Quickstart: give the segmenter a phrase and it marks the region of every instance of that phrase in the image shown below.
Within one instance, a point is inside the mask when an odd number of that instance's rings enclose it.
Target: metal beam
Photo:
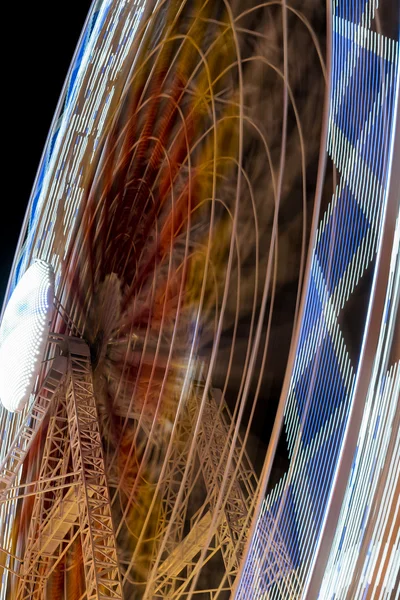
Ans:
[[[118,565],[114,531],[111,516],[110,500],[106,477],[97,411],[93,388],[89,348],[84,342],[72,338],[69,342],[69,354],[68,383],[66,401],[72,460],[74,471],[81,471],[80,484],[77,488],[77,498],[87,596],[87,600],[122,599],[122,589]]]

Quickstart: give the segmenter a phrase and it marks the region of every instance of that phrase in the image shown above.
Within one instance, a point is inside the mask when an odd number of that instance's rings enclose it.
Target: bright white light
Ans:
[[[27,402],[39,373],[45,350],[53,311],[54,289],[54,272],[52,266],[38,259],[23,275],[15,288],[7,305],[0,327],[0,400],[4,407],[11,412],[21,411]]]

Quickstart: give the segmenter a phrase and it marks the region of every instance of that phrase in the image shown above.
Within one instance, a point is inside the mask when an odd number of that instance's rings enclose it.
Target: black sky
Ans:
[[[11,27],[12,33],[8,40],[8,52],[2,57],[6,62],[2,88],[5,101],[3,108],[3,164],[2,217],[0,221],[0,307],[2,303],[25,211],[48,132],[71,60],[91,4],[90,0],[70,0],[66,3],[43,0],[35,3],[12,3],[9,8],[8,21],[4,23],[3,28]]]

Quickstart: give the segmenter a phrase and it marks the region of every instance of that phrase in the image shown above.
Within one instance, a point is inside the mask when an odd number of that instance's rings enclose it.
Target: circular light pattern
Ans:
[[[0,327],[0,400],[4,407],[11,412],[21,411],[27,403],[40,369],[47,341],[50,323],[53,311],[54,287],[54,272],[51,265],[38,259],[25,273],[14,290],[5,310]]]

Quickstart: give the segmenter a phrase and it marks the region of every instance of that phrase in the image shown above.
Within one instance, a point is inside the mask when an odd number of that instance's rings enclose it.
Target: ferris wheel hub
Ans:
[[[8,301],[0,327],[0,400],[3,406],[10,412],[18,412],[22,411],[29,399],[40,371],[47,344],[50,325],[54,309],[55,279],[54,271],[51,265],[42,260],[36,260],[22,276]]]

